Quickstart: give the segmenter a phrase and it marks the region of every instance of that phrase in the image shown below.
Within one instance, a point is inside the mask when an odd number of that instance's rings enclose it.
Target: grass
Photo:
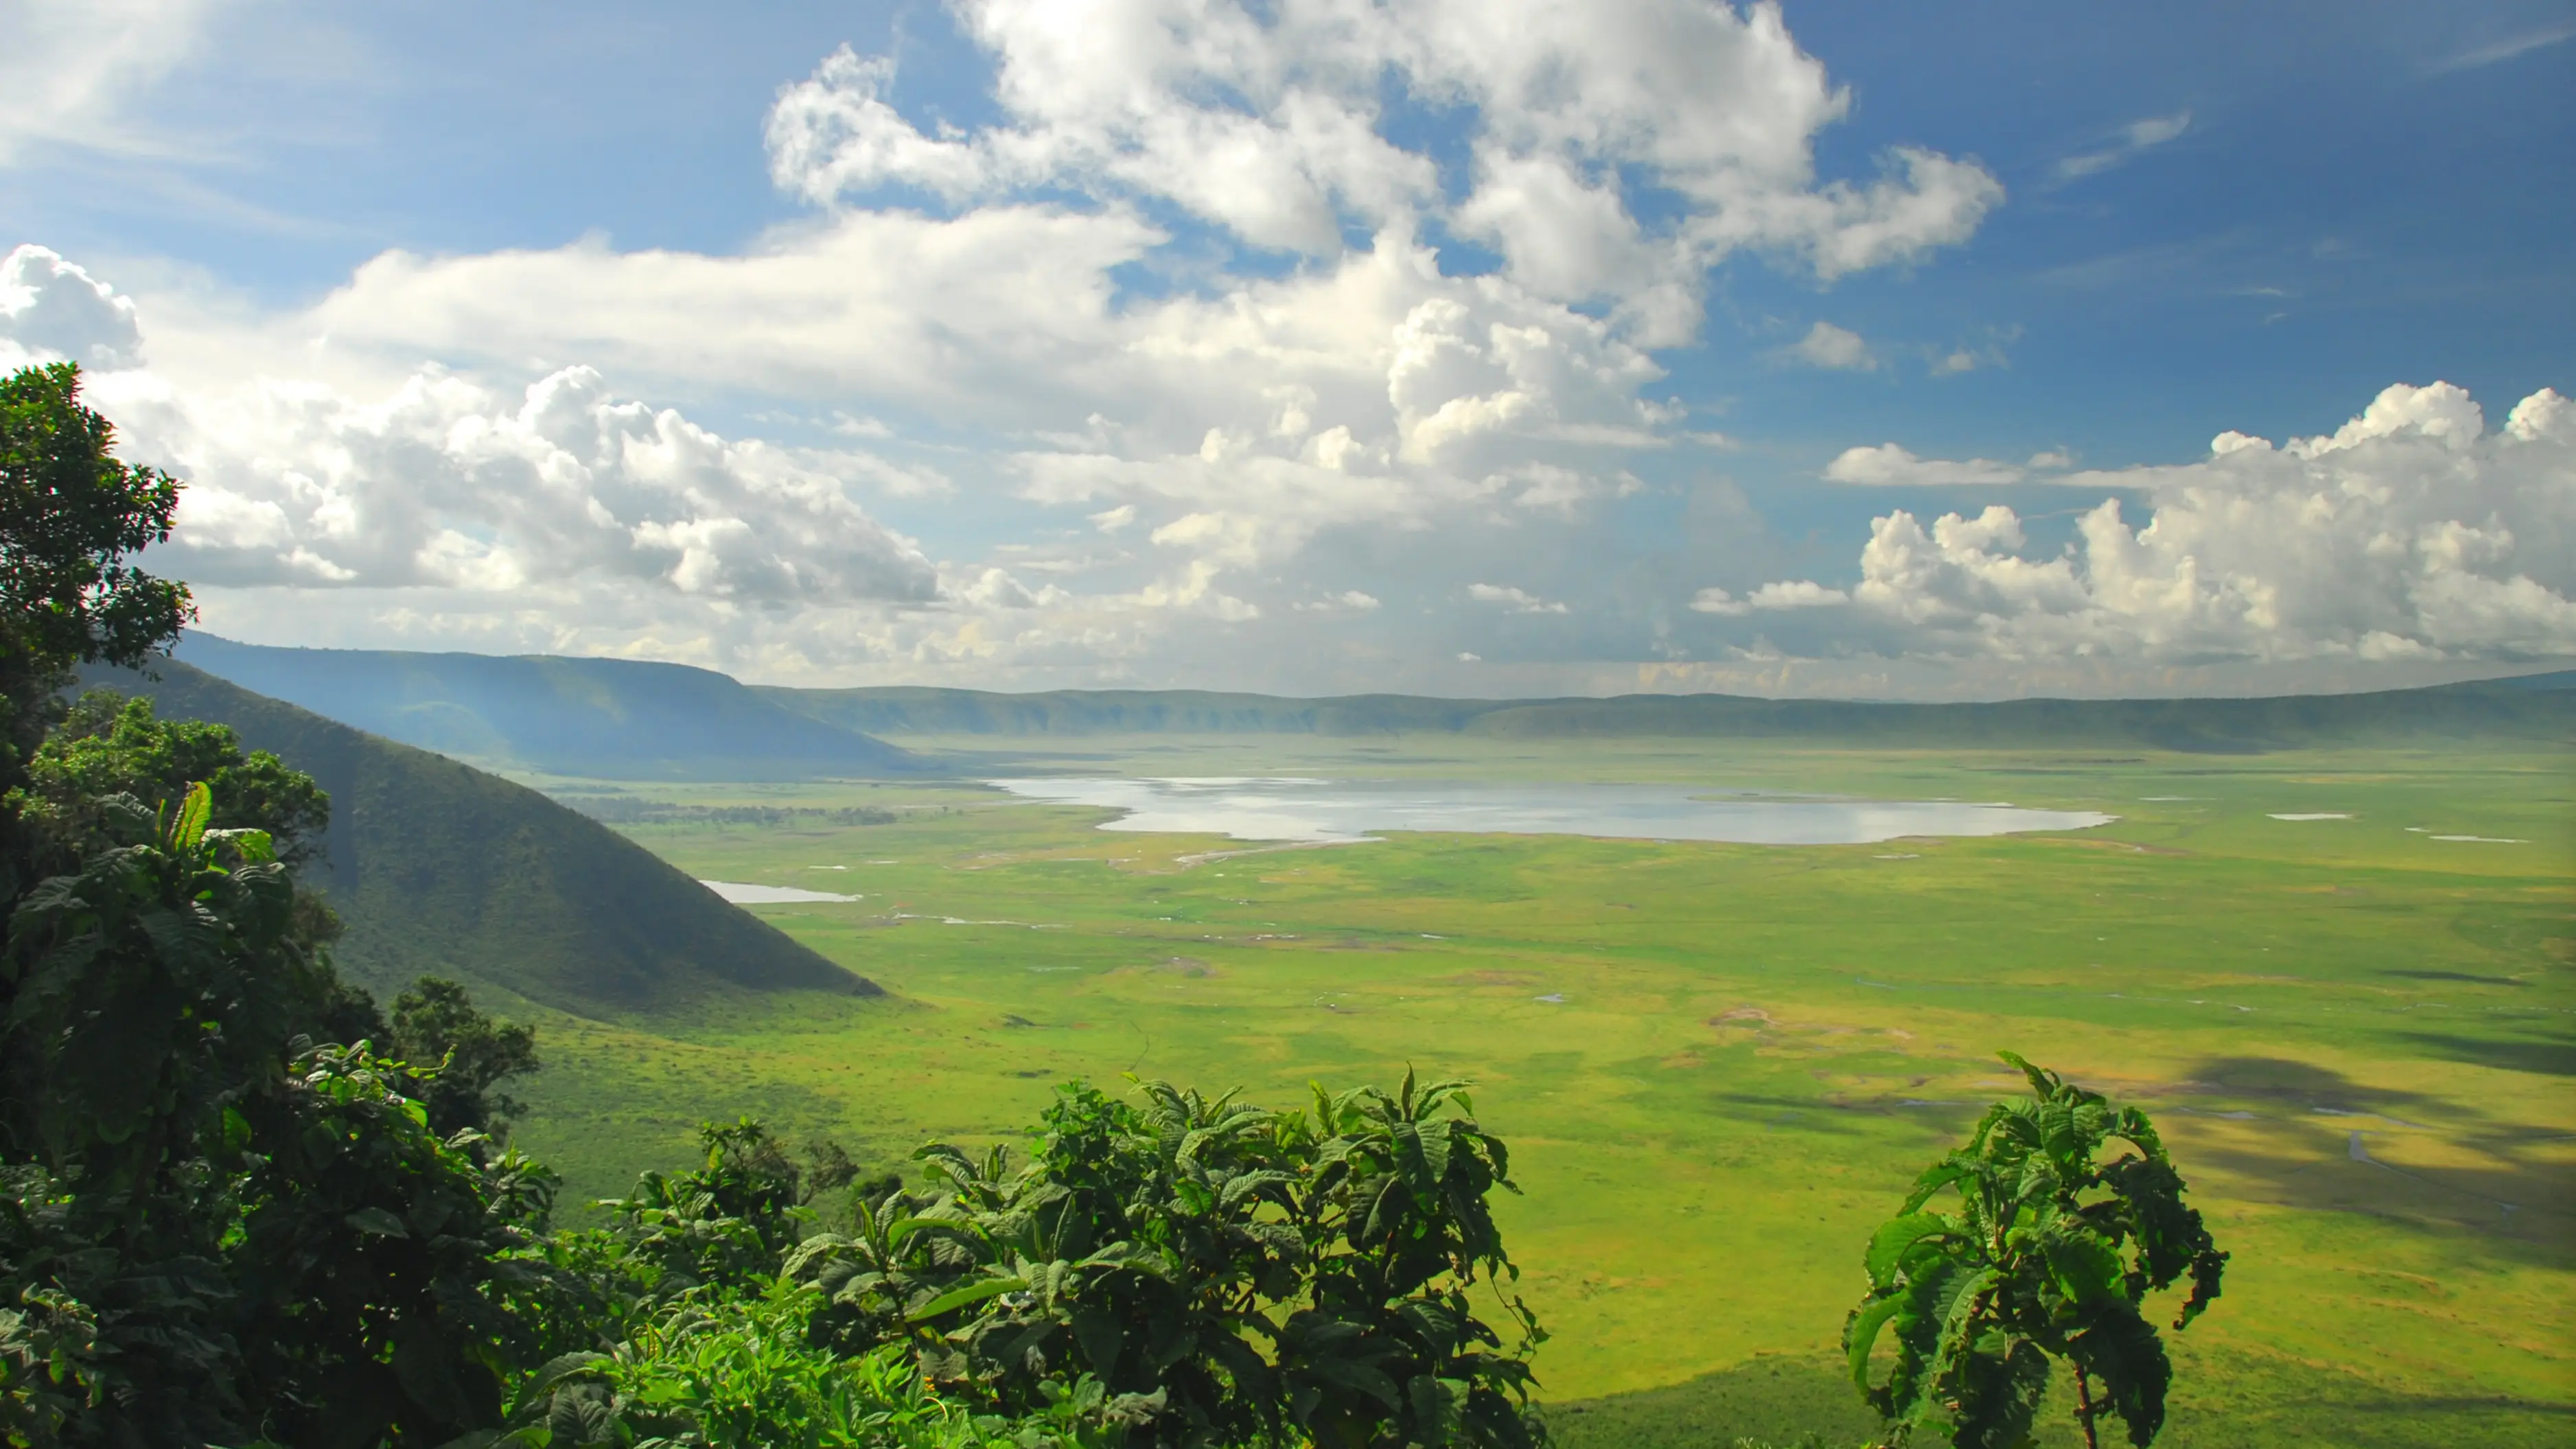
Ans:
[[[828,1132],[888,1164],[930,1135],[989,1140],[1028,1122],[1064,1077],[1164,1076],[1292,1105],[1309,1082],[1389,1081],[1406,1068],[1476,1077],[1479,1112],[1515,1149],[1508,1229],[1527,1295],[1553,1335],[1538,1361],[1561,1435],[1577,1449],[1865,1433],[1827,1355],[1859,1285],[1858,1250],[1913,1175],[2013,1081],[1990,1053],[2008,1046],[2153,1111],[2233,1261],[2222,1303],[2179,1338],[2174,1444],[2548,1443],[2576,1431],[2576,970],[2576,772],[2565,754],[2370,751],[2249,757],[1848,753],[1690,743],[1161,739],[989,758],[993,768],[1653,780],[2102,809],[2122,818],[2083,834],[1793,849],[1532,837],[1406,835],[1363,846],[1242,853],[1238,841],[1098,832],[1102,812],[1020,803],[962,785],[651,787],[677,803],[899,807],[897,823],[812,830],[642,824],[627,833],[696,876],[849,891],[859,902],[756,908],[796,938],[887,987],[886,1001],[744,997],[674,1017],[592,1021],[539,1012],[547,1058],[521,1138],[588,1194],[618,1188],[637,1166],[679,1160],[699,1116],[755,1110],[793,1133]],[[960,741],[901,741],[956,760]]]

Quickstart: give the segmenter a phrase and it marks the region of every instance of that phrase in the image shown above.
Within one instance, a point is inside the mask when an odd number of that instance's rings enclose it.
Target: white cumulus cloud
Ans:
[[[1651,342],[1683,341],[1697,325],[1702,272],[1732,250],[1753,245],[1801,255],[1827,278],[1963,241],[2003,194],[1984,168],[1917,147],[1893,150],[1881,175],[1864,183],[1816,178],[1812,137],[1848,112],[1850,96],[1795,44],[1775,3],[1738,10],[1697,0],[1572,5],[1556,0],[1417,0],[1381,6],[1298,0],[1272,5],[1134,0],[960,0],[962,28],[993,57],[1002,122],[972,131],[920,127],[893,105],[894,61],[842,49],[781,94],[768,126],[774,180],[816,202],[907,186],[959,206],[1051,188],[1168,202],[1255,247],[1332,256],[1357,232],[1408,231],[1427,216],[1500,248],[1515,282],[1552,301],[1607,299]],[[1392,143],[1379,129],[1390,83],[1419,102],[1471,115],[1472,190],[1453,202],[1430,155]],[[1686,202],[1677,222],[1643,222],[1622,174]]]
[[[2021,467],[1991,459],[1947,460],[1921,458],[1894,442],[1880,445],[1851,447],[1835,457],[1820,475],[1828,482],[1876,486],[2000,485],[2021,482],[2027,473]]]
[[[2197,463],[2065,475],[2063,485],[2136,491],[2148,499],[2144,522],[2133,524],[2116,496],[2084,512],[2067,548],[2033,556],[2023,519],[2007,506],[1923,521],[1901,509],[1875,519],[1850,596],[1855,618],[1878,625],[1880,648],[2025,660],[2072,657],[2189,663],[2224,660],[2548,659],[2576,655],[2576,404],[2547,388],[2520,401],[2495,432],[2465,390],[2439,383],[2391,386],[2335,433],[2280,443],[2230,431]],[[1863,473],[1899,453],[1912,477],[1852,481],[1916,481],[1945,469],[1965,482],[1996,465],[1921,461],[1890,447],[1844,454]],[[1708,592],[1704,611],[1739,614],[1752,604]]]
[[[187,479],[171,553],[182,576],[220,586],[428,587],[499,593],[589,579],[731,605],[926,604],[938,596],[936,572],[912,544],[869,518],[848,496],[844,475],[864,473],[843,458],[724,438],[672,411],[615,398],[597,371],[578,366],[557,371],[514,395],[436,371],[418,373],[388,395],[362,400],[313,385],[258,379],[219,399],[183,399],[144,373],[104,380],[96,395],[123,423],[131,446]]]
[[[1819,319],[1800,341],[1785,350],[1792,359],[1817,367],[1838,370],[1873,370],[1878,363],[1866,341],[1858,334]]]
[[[1468,597],[1477,602],[1504,606],[1516,613],[1539,614],[1566,614],[1570,608],[1565,602],[1547,600],[1515,586],[1501,586],[1479,582],[1470,584],[1467,590]]]
[[[1690,607],[1697,612],[1726,616],[1739,617],[1758,611],[1822,608],[1844,605],[1850,601],[1850,594],[1805,580],[1769,582],[1740,599],[1721,587],[1702,588],[1693,598]]]
[[[0,260],[0,370],[36,361],[69,360],[95,370],[123,370],[140,362],[141,340],[134,302],[46,247],[20,244]]]

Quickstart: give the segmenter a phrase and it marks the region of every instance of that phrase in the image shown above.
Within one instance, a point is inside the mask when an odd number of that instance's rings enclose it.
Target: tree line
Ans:
[[[80,402],[78,370],[61,364],[0,379],[0,1094],[0,1438],[15,1446],[903,1446],[907,1449],[1194,1449],[1253,1444],[1345,1449],[1540,1449],[1547,1429],[1531,1398],[1542,1328],[1521,1297],[1493,1208],[1514,1187],[1507,1144],[1480,1125],[1461,1081],[1324,1091],[1283,1110],[1153,1081],[1120,1095],[1066,1083],[1020,1150],[929,1144],[907,1175],[867,1171],[829,1142],[794,1155],[755,1120],[706,1124],[694,1167],[646,1174],[590,1228],[556,1226],[558,1179],[509,1143],[509,1082],[541,1066],[533,1032],[486,1016],[456,983],[423,978],[385,1010],[331,966],[338,920],[298,873],[318,856],[331,802],[310,778],[216,724],[158,719],[149,701],[66,693],[79,664],[148,665],[194,616],[189,591],[134,562],[173,528],[178,482],[114,457],[112,428]],[[2033,1097],[1996,1106],[1867,1246],[1868,1291],[1845,1331],[1855,1383],[1887,1420],[1887,1443],[2024,1444],[2056,1361],[2073,1365],[2086,1441],[2108,1419],[2144,1446],[2161,1426],[2170,1373],[2146,1296],[2188,1282],[2185,1323],[2216,1296],[2223,1263],[2146,1119],[2020,1061]]]

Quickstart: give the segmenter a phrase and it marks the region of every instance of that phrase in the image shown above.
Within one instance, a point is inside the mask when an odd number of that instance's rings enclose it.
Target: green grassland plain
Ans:
[[[841,891],[859,900],[755,908],[798,939],[888,988],[887,1000],[727,999],[676,1016],[603,1022],[538,1013],[548,1060],[520,1138],[588,1196],[684,1155],[695,1119],[745,1110],[891,1165],[928,1137],[994,1140],[1029,1122],[1064,1078],[1165,1077],[1293,1106],[1309,1083],[1390,1082],[1406,1069],[1475,1078],[1479,1115],[1509,1140],[1522,1193],[1505,1207],[1520,1288],[1553,1335],[1537,1359],[1560,1437],[1575,1447],[1717,1443],[1811,1426],[1855,1442],[1869,1424],[1829,1361],[1869,1235],[1917,1171],[2015,1081],[1991,1053],[2009,1047],[2152,1110],[2233,1260],[2221,1304],[2175,1342],[2181,1384],[2167,1444],[2535,1444],[2576,1440],[2576,763],[2563,753],[2356,751],[2241,756],[1844,752],[1706,741],[1494,742],[1157,736],[1044,751],[938,739],[900,741],[974,772],[1643,781],[2104,810],[2115,823],[2077,833],[1790,848],[1535,836],[1401,834],[1363,845],[1253,851],[1239,841],[1097,830],[1108,812],[1028,803],[967,783],[628,787],[676,803],[883,807],[892,823],[816,829],[647,824],[627,833],[698,877]]]

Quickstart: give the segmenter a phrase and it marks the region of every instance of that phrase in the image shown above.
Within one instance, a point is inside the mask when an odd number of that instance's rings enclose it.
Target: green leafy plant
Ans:
[[[535,1290],[548,1267],[535,1249],[555,1193],[552,1174],[517,1154],[484,1152],[477,1133],[436,1134],[423,1104],[435,1075],[377,1056],[365,1044],[315,1047],[293,1061],[282,1089],[246,1104],[247,1137],[257,1148],[235,1190],[241,1221],[223,1255],[234,1289],[228,1317],[241,1348],[241,1380],[273,1431],[296,1443],[434,1443],[499,1422],[510,1344],[509,1299]]]
[[[0,964],[0,1061],[0,1294],[0,1402],[13,1436],[40,1443],[198,1442],[235,1438],[249,1425],[318,1443],[435,1443],[497,1420],[514,1344],[535,1338],[513,1306],[554,1270],[539,1241],[554,1189],[544,1171],[467,1131],[442,1137],[424,1107],[438,1073],[378,1057],[366,1043],[313,1046],[308,1033],[335,1000],[332,972],[295,934],[295,890],[264,831],[214,829],[214,797],[201,781],[154,812],[126,795],[96,802],[109,841],[74,874],[44,879],[17,904]]]
[[[823,1291],[815,1333],[853,1347],[907,1335],[932,1379],[1013,1415],[1034,1412],[1084,1374],[1140,1418],[1141,1441],[1184,1447],[1294,1438],[1333,1448],[1452,1444],[1524,1449],[1541,1435],[1525,1404],[1539,1329],[1518,1298],[1503,1302],[1517,1339],[1511,1347],[1473,1311],[1471,1290],[1516,1276],[1489,1211],[1492,1191],[1511,1190],[1506,1147],[1469,1117],[1461,1083],[1419,1084],[1409,1074],[1398,1091],[1316,1092],[1312,1111],[1275,1112],[1150,1081],[1130,1104],[1078,1083],[1060,1089],[1030,1162],[1016,1169],[1008,1152],[925,1147],[936,1190],[857,1203],[854,1232],[811,1237],[787,1260],[786,1273]]]
[[[122,794],[156,810],[182,802],[194,784],[208,787],[214,806],[213,826],[265,830],[279,859],[293,871],[315,858],[329,820],[330,800],[313,779],[264,751],[245,752],[231,727],[199,721],[159,719],[149,698],[128,699],[109,689],[92,689],[77,699],[28,763],[29,784],[20,809],[49,825],[75,859],[106,844],[98,803]]]
[[[2215,1247],[2147,1116],[2004,1052],[2030,1083],[2032,1098],[1995,1104],[1983,1115],[1967,1143],[1921,1174],[1897,1215],[1874,1234],[1865,1257],[1871,1288],[1848,1319],[1843,1340],[1856,1386],[1887,1421],[1887,1443],[1900,1447],[1927,1430],[1974,1449],[2007,1449],[2026,1444],[2055,1359],[2068,1360],[2076,1377],[2079,1421],[2088,1447],[2096,1443],[2096,1420],[2106,1412],[2122,1421],[2132,1445],[2147,1446],[2163,1426],[2171,1368],[2158,1332],[2144,1311],[2146,1296],[2188,1280],[2189,1291],[2172,1326],[2184,1328],[2218,1296],[2226,1255]],[[1882,1333],[1893,1334],[1895,1354],[1885,1382],[1872,1382],[1872,1354]],[[1950,1211],[1931,1207],[1948,1192]]]
[[[572,1449],[596,1446],[643,1449],[1100,1449],[1117,1449],[1138,1417],[1112,1402],[1090,1377],[1057,1388],[1038,1411],[1018,1419],[978,1413],[936,1391],[901,1343],[850,1357],[813,1343],[804,1332],[819,1290],[782,1276],[768,1279],[755,1292],[683,1299],[642,1322],[611,1351],[564,1354],[531,1376],[511,1430],[461,1439],[458,1449]]]

